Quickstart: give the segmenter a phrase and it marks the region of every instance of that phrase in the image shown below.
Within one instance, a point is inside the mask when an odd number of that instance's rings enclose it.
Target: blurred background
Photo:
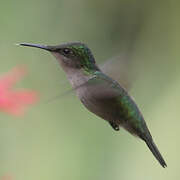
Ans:
[[[1,113],[0,124],[0,179],[6,176],[11,176],[13,180],[54,180],[58,179],[79,180],[117,180],[121,179],[126,180],[149,180],[156,179],[160,180],[179,179],[180,175],[179,167],[180,135],[179,127],[180,123],[180,96],[179,45],[180,39],[179,2],[168,0],[161,1],[125,0],[45,0],[33,0],[29,1],[19,0],[14,1],[8,0],[2,0],[0,7],[0,59],[1,63],[0,70],[1,74],[20,64],[27,65],[29,72],[28,76],[17,86],[33,89],[39,92],[41,98],[38,104],[34,106],[21,118],[13,117],[7,114]],[[132,83],[130,93],[135,99],[144,116],[149,128],[160,151],[166,160],[168,166],[165,170],[160,166],[144,143],[122,129],[116,133],[107,123],[88,111],[84,107],[73,93],[54,99],[53,98],[71,88],[67,81],[64,73],[54,58],[47,52],[37,49],[14,46],[15,43],[26,42],[53,45],[72,41],[80,41],[88,44],[99,64],[103,63],[108,59],[123,54],[128,63],[128,67],[125,71]]]

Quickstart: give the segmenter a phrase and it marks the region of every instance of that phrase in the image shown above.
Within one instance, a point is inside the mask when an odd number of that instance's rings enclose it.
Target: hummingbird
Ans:
[[[140,138],[145,142],[152,153],[159,162],[164,169],[167,166],[166,163],[155,144],[148,128],[141,112],[133,99],[125,89],[119,83],[108,76],[99,68],[91,51],[86,44],[79,42],[71,42],[63,44],[54,46],[34,44],[25,43],[21,43],[18,45],[33,47],[42,49],[50,52],[57,60],[60,64],[62,68],[65,72],[69,81],[76,93],[76,94],[80,100],[89,111],[95,114],[108,122],[115,131],[119,131],[121,126],[123,128],[133,135]]]

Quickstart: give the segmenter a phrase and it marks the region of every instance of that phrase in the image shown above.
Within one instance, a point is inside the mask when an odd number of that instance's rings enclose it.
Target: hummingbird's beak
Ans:
[[[24,46],[33,47],[43,49],[49,51],[53,51],[54,49],[54,47],[53,46],[49,46],[36,44],[25,43],[21,43],[16,45]]]

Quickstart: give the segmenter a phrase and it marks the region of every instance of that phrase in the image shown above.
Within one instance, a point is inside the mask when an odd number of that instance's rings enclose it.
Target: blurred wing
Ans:
[[[106,61],[104,64],[100,65],[100,70],[101,68],[102,72],[109,76],[113,79],[115,80],[122,86],[127,90],[128,90],[132,87],[132,83],[133,79],[131,68],[131,62],[127,55],[123,54]]]
[[[128,91],[131,89],[133,82],[135,76],[133,75],[132,68],[132,62],[130,58],[128,58],[128,56],[124,54],[123,54],[108,60],[103,64],[102,64],[99,66],[103,73],[104,73],[110,77],[115,80],[124,88]],[[45,103],[48,103],[60,98],[65,97],[66,97],[74,92],[74,91],[80,87],[87,84],[82,84],[84,85],[81,85],[75,89],[70,89],[45,101]],[[64,83],[62,82],[59,84],[65,86],[63,85],[70,83],[66,80]]]
[[[126,22],[122,27],[121,25],[121,30],[123,29],[124,31],[120,33],[122,38],[119,44],[120,49],[121,50],[119,51],[124,53],[120,53],[120,55],[106,61],[104,64],[100,65],[100,69],[106,74],[116,81],[125,88],[125,89],[130,90],[133,85],[133,81],[135,80],[136,76],[137,67],[137,63],[134,56],[133,55],[135,51],[135,48],[137,44],[146,20],[146,11],[144,8],[134,9],[135,11],[133,16],[131,16],[131,20],[130,23],[124,21],[122,22]]]

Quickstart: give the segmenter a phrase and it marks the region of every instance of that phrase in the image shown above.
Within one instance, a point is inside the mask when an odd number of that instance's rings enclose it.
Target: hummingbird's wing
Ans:
[[[133,84],[133,80],[134,81],[136,77],[135,73],[136,69],[135,65],[133,64],[131,59],[130,54],[124,53],[120,55],[110,59],[99,65],[99,67],[103,73],[107,75],[118,82],[120,85],[128,91],[132,88]],[[65,90],[65,92],[63,92],[45,101],[48,103],[60,98],[65,97],[66,97],[74,92],[75,90],[84,85],[86,85],[86,83],[82,85],[81,85],[75,89],[72,88],[68,90]],[[60,86],[63,86],[70,83],[66,80],[65,81],[60,83]],[[133,65],[133,69],[132,67]]]
[[[127,90],[130,90],[136,77],[138,67],[137,58],[135,58],[134,53],[138,44],[139,39],[146,21],[146,17],[147,17],[146,13],[146,9],[140,7],[137,9],[133,9],[136,11],[131,12],[133,15],[129,21],[123,21],[121,22],[122,24],[121,28],[119,32],[121,34],[116,50],[118,46],[119,47],[120,55],[117,56],[108,60],[104,63],[99,66],[103,73],[107,74],[109,76],[114,79]],[[120,35],[118,33],[118,31],[116,35]]]
[[[104,74],[106,74],[110,77],[115,80],[124,88],[128,91],[130,90],[133,84],[135,77],[131,68],[132,63],[131,63],[130,59],[127,54],[122,54],[118,56],[106,61],[102,65],[101,63],[100,68]],[[45,101],[47,103],[51,102],[57,99],[64,97],[66,97],[74,92],[79,88],[87,84],[85,83],[81,85],[75,88],[76,89],[70,88],[69,90],[65,90],[65,92],[63,92]],[[67,83],[70,83],[66,80],[65,82],[61,82],[60,85],[63,86]]]
[[[135,76],[133,76],[132,68],[131,68],[132,63],[130,57],[129,58],[127,54],[122,54],[118,56],[106,61],[106,62],[100,65],[100,68],[104,74],[106,74],[121,84],[126,90],[130,90],[132,86],[134,79]]]

